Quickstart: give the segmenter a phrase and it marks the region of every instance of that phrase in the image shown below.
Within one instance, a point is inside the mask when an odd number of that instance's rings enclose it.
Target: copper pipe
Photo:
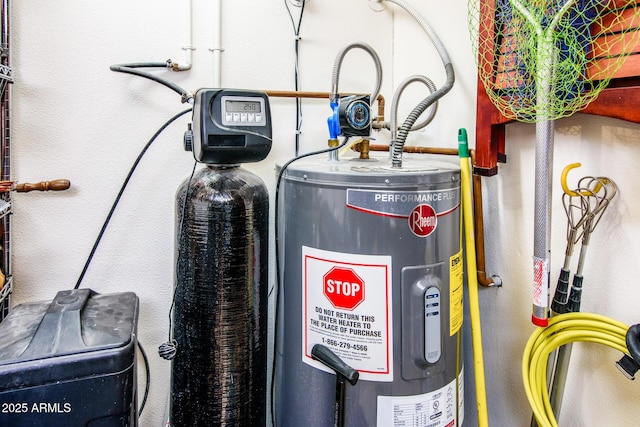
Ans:
[[[273,97],[298,98],[313,98],[317,99],[326,98],[328,99],[330,96],[329,92],[324,92],[302,91],[293,91],[271,90],[264,91],[268,96]]]
[[[474,222],[477,274],[478,282],[483,286],[501,286],[501,281],[496,277],[487,277],[485,269],[484,232],[482,198],[481,175],[472,175],[473,188]],[[453,155],[457,156],[459,154],[458,149],[452,148],[425,147],[421,146],[404,146],[402,151],[410,153]],[[369,151],[388,151],[390,146],[379,144],[370,144]],[[470,149],[472,165],[475,165],[475,149]]]
[[[478,282],[483,286],[493,286],[498,285],[494,279],[486,276],[485,267],[484,234],[481,181],[481,176],[477,175],[473,175],[474,209],[474,225],[476,237],[475,241],[476,251],[476,258]],[[329,92],[268,90],[264,92],[271,97],[329,99],[331,95]],[[430,147],[426,147],[404,146],[402,151],[410,153],[436,154],[449,155],[458,155],[458,149]],[[377,122],[384,122],[385,99],[380,93],[377,97],[378,109],[378,113]],[[377,144],[370,144],[370,151],[388,151],[390,146]],[[472,165],[475,165],[475,149],[470,149]]]
[[[483,286],[501,286],[501,280],[495,277],[488,277],[485,270],[486,266],[484,243],[485,238],[484,233],[482,195],[482,184],[481,175],[473,174],[472,179],[474,202],[474,226],[476,246],[476,258],[478,282]],[[473,167],[475,164],[475,150],[470,148],[471,161]]]
[[[294,91],[272,90],[264,91],[268,96],[273,97],[296,98],[329,99],[331,95],[329,92],[305,91]],[[384,122],[384,114],[385,100],[382,94],[377,95],[378,114],[376,118],[376,122]],[[343,95],[353,95],[353,93],[344,93]]]

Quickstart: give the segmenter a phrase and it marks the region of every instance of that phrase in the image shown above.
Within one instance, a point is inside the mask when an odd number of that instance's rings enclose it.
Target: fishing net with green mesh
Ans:
[[[584,108],[605,88],[629,55],[639,51],[640,22],[638,0],[468,0],[470,30],[477,60],[479,78],[492,102],[505,117],[519,121],[536,123],[533,283],[533,324],[546,327],[548,321],[552,175],[553,160],[554,120],[570,115]]]
[[[536,122],[569,116],[585,107],[605,88],[629,54],[637,53],[640,33],[640,7],[635,0],[469,0],[469,25],[478,67],[478,74],[491,100],[505,117],[524,122]]]

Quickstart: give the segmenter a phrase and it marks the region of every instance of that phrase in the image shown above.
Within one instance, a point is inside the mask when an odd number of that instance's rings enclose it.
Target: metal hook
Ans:
[[[561,176],[561,185],[564,193],[572,197],[576,197],[580,195],[585,196],[593,196],[599,192],[602,188],[602,184],[599,180],[593,189],[593,190],[582,191],[580,194],[576,191],[570,190],[567,184],[567,176],[570,171],[581,166],[581,163],[577,162],[566,165],[563,170]]]

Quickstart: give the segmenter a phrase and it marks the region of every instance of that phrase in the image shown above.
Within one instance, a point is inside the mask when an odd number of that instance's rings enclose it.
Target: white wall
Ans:
[[[184,107],[174,92],[148,80],[108,70],[115,63],[172,60],[183,62],[186,25],[184,1],[152,0],[95,2],[22,0],[12,3],[12,65],[14,70],[12,130],[13,178],[25,182],[68,177],[73,188],[65,192],[16,194],[13,219],[14,303],[52,298],[57,291],[73,287],[120,185],[142,147],[162,123]],[[169,364],[155,355],[155,348],[166,339],[173,272],[173,218],[175,189],[189,174],[194,159],[182,149],[182,135],[188,119],[184,117],[168,128],[151,147],[133,177],[82,284],[101,293],[135,291],[140,298],[139,336],[151,359],[152,387],[141,426],[158,426],[164,413],[169,381]],[[523,346],[533,329],[530,323],[533,213],[533,125],[517,124],[507,126],[507,162],[497,176],[484,180],[487,271],[504,279],[503,288],[481,290],[488,397],[492,426],[528,425],[530,414],[519,373]],[[640,155],[640,126],[610,119],[580,115],[557,122],[554,183],[565,164],[579,160],[584,165],[570,177],[606,174],[618,183],[621,192],[593,236],[586,266],[583,310],[602,313],[628,323],[638,322],[634,264],[640,248],[636,240],[640,225],[640,199],[633,193],[640,176],[633,159]],[[402,10],[373,12],[366,1],[312,0],[306,7],[300,42],[300,70],[303,90],[328,91],[335,52],[355,40],[369,42],[381,56],[385,72],[382,92],[389,106],[395,86],[409,74],[427,74],[438,86],[445,80],[439,59],[425,35]],[[293,29],[282,0],[239,0],[223,3],[222,87],[293,90]],[[469,41],[465,2],[442,3],[428,0],[412,2],[437,32],[448,49],[456,71],[456,86],[440,103],[436,121],[424,131],[411,136],[412,144],[456,147],[457,128],[467,127],[473,142],[475,119],[475,65]],[[611,365],[619,356],[610,349],[576,345],[561,423],[567,426],[634,425],[639,414],[635,389]],[[183,73],[158,73],[189,90],[213,85],[211,42],[213,27],[210,1],[194,0],[194,69]],[[293,156],[295,108],[291,99],[272,99],[275,146],[266,161],[248,167],[263,178],[273,194],[275,161]],[[301,153],[324,147],[327,136],[325,122],[330,110],[326,101],[305,100]],[[369,56],[353,52],[345,60],[340,82],[341,91],[370,91],[375,77]],[[552,273],[562,264],[566,224],[558,186],[554,188]],[[380,132],[378,142],[385,142],[389,135]],[[399,109],[406,114],[410,100]]]

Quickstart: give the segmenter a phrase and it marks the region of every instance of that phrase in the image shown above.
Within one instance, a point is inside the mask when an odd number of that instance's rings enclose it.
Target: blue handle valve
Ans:
[[[339,111],[339,103],[334,101],[333,100],[330,104],[332,111],[331,117],[330,115],[327,120],[329,131],[329,136],[330,140],[337,140],[338,136],[342,135],[342,131],[340,126]]]

